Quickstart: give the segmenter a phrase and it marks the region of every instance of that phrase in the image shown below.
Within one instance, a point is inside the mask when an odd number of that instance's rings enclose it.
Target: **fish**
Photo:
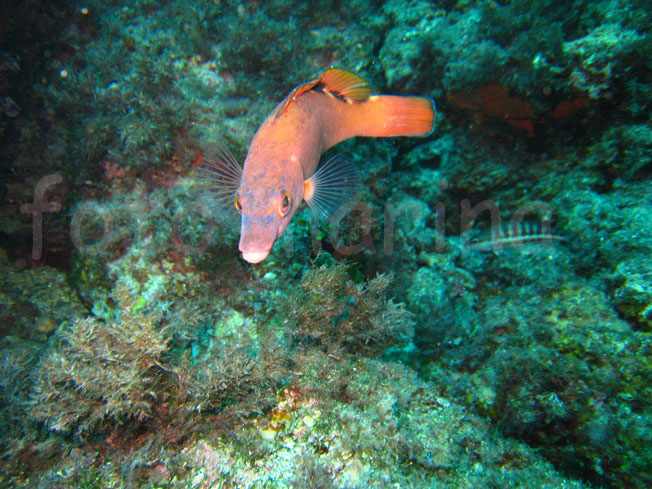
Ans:
[[[532,246],[552,245],[554,242],[567,241],[563,236],[552,233],[549,221],[544,221],[543,224],[527,221],[512,222],[509,226],[495,225],[490,228],[490,238],[473,241],[469,241],[468,235],[463,236],[463,242],[472,251],[489,252],[487,251],[499,252],[503,250],[503,247],[508,245],[516,249],[521,249],[524,251],[530,251],[536,249]]]
[[[343,69],[329,68],[316,78],[293,89],[285,99],[278,104],[253,136],[242,168],[227,148],[222,148],[214,158],[207,158],[204,167],[210,175],[211,187],[218,199],[231,203],[241,215],[239,250],[246,262],[259,263],[265,259],[303,201],[319,216],[326,217],[353,196],[360,183],[359,172],[349,157],[338,153],[318,167],[321,156],[326,150],[347,139],[356,137],[429,136],[434,130],[436,114],[434,99],[423,96],[372,95],[370,85],[358,75]]]

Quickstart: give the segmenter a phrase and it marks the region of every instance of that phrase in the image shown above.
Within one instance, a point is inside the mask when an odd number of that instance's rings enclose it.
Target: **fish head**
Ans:
[[[251,263],[258,263],[267,257],[275,242],[287,227],[303,198],[303,174],[300,168],[284,165],[282,171],[271,174],[249,175],[245,173],[241,185],[236,194],[235,204],[241,215],[241,231],[239,248],[244,259]]]

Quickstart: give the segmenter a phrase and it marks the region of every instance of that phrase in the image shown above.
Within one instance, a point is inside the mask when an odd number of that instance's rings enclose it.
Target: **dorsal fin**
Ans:
[[[369,97],[371,92],[369,85],[366,81],[357,75],[348,71],[334,68],[331,68],[321,74],[318,78],[298,86],[288,95],[278,111],[277,117],[283,113],[291,103],[304,93],[308,91],[319,87],[325,92],[339,98],[341,98],[350,103],[358,103],[366,101]]]
[[[357,75],[348,71],[339,69],[331,68],[325,72],[319,77],[318,81],[324,85],[323,91],[330,93],[335,96],[343,98],[348,102],[353,103],[358,103],[366,101],[369,97],[371,92],[369,85],[366,81]]]
[[[275,117],[279,117],[296,98],[315,87],[319,81],[319,79],[316,79],[309,82],[300,85],[295,88],[286,98],[283,103],[279,108]]]

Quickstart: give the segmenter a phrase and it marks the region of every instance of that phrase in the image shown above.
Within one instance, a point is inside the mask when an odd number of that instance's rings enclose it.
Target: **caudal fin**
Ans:
[[[364,122],[360,124],[362,131],[361,136],[381,137],[402,136],[426,136],[432,133],[435,125],[436,111],[434,101],[428,97],[378,95],[370,97],[364,104],[364,113],[359,115],[364,118]]]

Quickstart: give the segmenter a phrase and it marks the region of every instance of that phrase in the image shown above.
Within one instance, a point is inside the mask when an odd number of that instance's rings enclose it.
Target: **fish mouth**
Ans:
[[[250,263],[258,263],[265,259],[269,254],[270,250],[265,251],[253,252],[242,252],[243,259]]]

